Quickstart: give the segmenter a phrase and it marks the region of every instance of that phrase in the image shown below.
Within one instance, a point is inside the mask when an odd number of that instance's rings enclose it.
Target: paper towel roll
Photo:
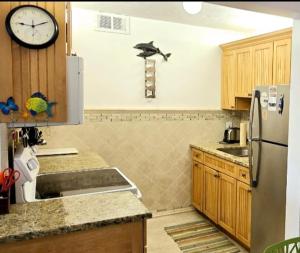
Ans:
[[[241,122],[240,125],[240,146],[246,146],[247,144],[247,123],[245,122]]]

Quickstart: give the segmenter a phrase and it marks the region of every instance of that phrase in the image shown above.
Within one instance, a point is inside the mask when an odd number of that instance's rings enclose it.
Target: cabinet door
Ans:
[[[251,222],[251,191],[250,186],[244,183],[238,181],[237,184],[237,206],[236,211],[237,209],[236,222],[236,237],[242,242],[249,247],[250,247]]]
[[[199,163],[194,161],[193,163],[192,178],[192,203],[195,208],[202,212],[203,208],[203,175],[204,177],[203,169],[203,165]]]
[[[236,75],[235,96],[237,97],[250,97],[252,93],[253,84],[252,79],[252,47],[245,47],[247,48],[243,48],[236,51]]]
[[[222,173],[220,173],[219,182],[219,195],[218,216],[218,224],[228,231],[230,233],[234,235],[235,235],[236,213],[236,179],[226,175]]]
[[[218,216],[218,172],[203,165],[204,169],[204,194],[203,213],[206,215],[213,221],[217,224]]]
[[[253,47],[253,77],[252,81],[253,85],[252,89],[259,85],[272,85],[273,61],[273,42],[268,42],[270,43],[265,43],[257,45]]]
[[[289,38],[285,39],[274,41],[274,50],[273,71],[273,84],[289,84],[290,82],[291,59],[291,39]]]
[[[234,93],[236,82],[236,56],[234,51],[225,51],[227,52],[223,52],[222,65],[222,84],[221,89],[222,99],[221,103],[222,105],[222,109],[234,109],[235,107],[235,98]]]

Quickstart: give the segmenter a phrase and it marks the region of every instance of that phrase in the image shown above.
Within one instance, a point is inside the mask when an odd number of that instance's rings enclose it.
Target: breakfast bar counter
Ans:
[[[148,218],[151,218],[151,214],[139,200],[130,192],[117,192],[115,193],[78,195],[57,199],[44,200],[30,203],[12,205],[10,209],[10,213],[5,215],[0,215],[0,253],[1,251],[1,243],[38,238],[53,235],[57,235],[66,233],[91,229],[114,224],[119,224],[133,222]]]
[[[96,153],[92,152],[80,152],[79,154],[65,155],[46,156],[42,156],[38,157],[40,165],[40,174],[44,174],[51,173],[67,171],[78,171],[86,169],[92,169],[108,167],[108,163],[103,159],[103,157]]]
[[[143,252],[146,242],[146,219],[152,217],[151,213],[136,196],[130,191],[119,191],[115,192],[96,192],[88,194],[76,195],[69,196],[44,200],[40,200],[28,203],[11,205],[9,214],[4,215],[0,215],[0,252],[18,252],[37,253],[46,248],[51,248],[48,252],[75,252],[117,252],[126,247],[139,249],[133,252]],[[40,167],[40,174],[52,174],[62,172],[76,172],[85,171],[89,169],[97,169],[101,170],[109,167],[102,157],[92,153],[83,153],[75,155],[64,155],[44,157],[39,157]],[[60,246],[61,244],[70,245],[62,250]],[[136,240],[131,239],[134,236]],[[80,245],[76,244],[81,241]]]

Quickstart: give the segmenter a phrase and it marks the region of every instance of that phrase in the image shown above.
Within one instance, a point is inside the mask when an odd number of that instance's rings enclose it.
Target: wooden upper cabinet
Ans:
[[[291,43],[292,29],[284,29],[282,30],[257,36],[229,43],[220,46],[223,52],[222,57],[221,99],[222,109],[239,110],[250,110],[250,98],[253,90],[257,85],[290,84],[291,60]]]
[[[257,45],[253,47],[253,85],[252,89],[259,85],[270,85],[272,84],[273,68],[273,42],[267,42],[269,43],[264,43]]]
[[[277,40],[274,41],[274,51],[273,70],[273,84],[290,84],[291,61],[291,40],[292,39],[288,38],[287,39]]]
[[[237,197],[236,204],[237,202],[236,211],[236,237],[242,242],[249,247],[250,247],[251,231],[251,199],[252,195],[251,194],[251,190],[250,186],[244,183],[238,181],[237,184]]]
[[[67,118],[66,71],[66,62],[67,46],[70,41],[70,30],[69,37],[67,41],[67,29],[71,27],[70,22],[67,28],[67,16],[71,17],[66,13],[70,12],[70,6],[66,10],[66,2],[0,2],[0,36],[1,40],[0,47],[0,61],[1,65],[0,74],[0,102],[5,102],[9,97],[13,97],[16,103],[19,107],[19,111],[9,115],[4,115],[0,110],[0,122],[10,122],[14,121],[19,123],[26,122],[65,122]],[[21,46],[11,39],[5,28],[5,20],[8,13],[14,8],[29,3],[44,8],[54,16],[58,23],[59,33],[58,37],[54,44],[44,49],[29,49]],[[26,109],[26,102],[34,92],[40,92],[46,96],[49,102],[56,102],[52,110],[54,117],[47,118],[46,112],[36,116],[31,116]],[[29,117],[24,117],[28,113]]]
[[[236,55],[234,51],[230,51],[228,52],[224,52],[223,54],[222,67],[222,83],[221,90],[222,96],[221,94],[222,99],[221,104],[222,102],[222,108],[227,109],[234,109],[235,107],[235,97],[234,97],[236,81]]]
[[[203,213],[206,215],[213,221],[217,224],[218,218],[218,181],[219,173],[216,171],[206,166],[204,166],[204,194]]]
[[[253,86],[252,83],[252,59],[253,59],[252,55],[252,51],[253,51],[252,47],[246,47],[248,48],[244,48],[236,50],[236,78],[235,93],[235,97],[247,97],[251,96]]]

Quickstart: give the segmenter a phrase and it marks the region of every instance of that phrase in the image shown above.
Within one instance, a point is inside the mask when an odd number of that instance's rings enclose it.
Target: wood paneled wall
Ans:
[[[46,113],[34,117],[30,116],[26,120],[21,116],[26,110],[25,104],[27,99],[35,92],[39,91],[46,95],[49,101],[54,101],[58,103],[53,107],[54,117],[48,119],[52,122],[61,122],[66,121],[67,116],[66,77],[66,22],[66,2],[0,2],[0,36],[1,40],[0,47],[0,101],[5,102],[9,96],[13,96],[19,108],[19,112],[7,116],[0,113],[0,122],[11,122],[13,118],[18,122],[26,122],[47,121]],[[25,48],[12,41],[5,28],[5,19],[10,10],[20,5],[26,4],[37,5],[48,10],[57,20],[59,28],[59,35],[55,43],[48,48],[38,50]]]

